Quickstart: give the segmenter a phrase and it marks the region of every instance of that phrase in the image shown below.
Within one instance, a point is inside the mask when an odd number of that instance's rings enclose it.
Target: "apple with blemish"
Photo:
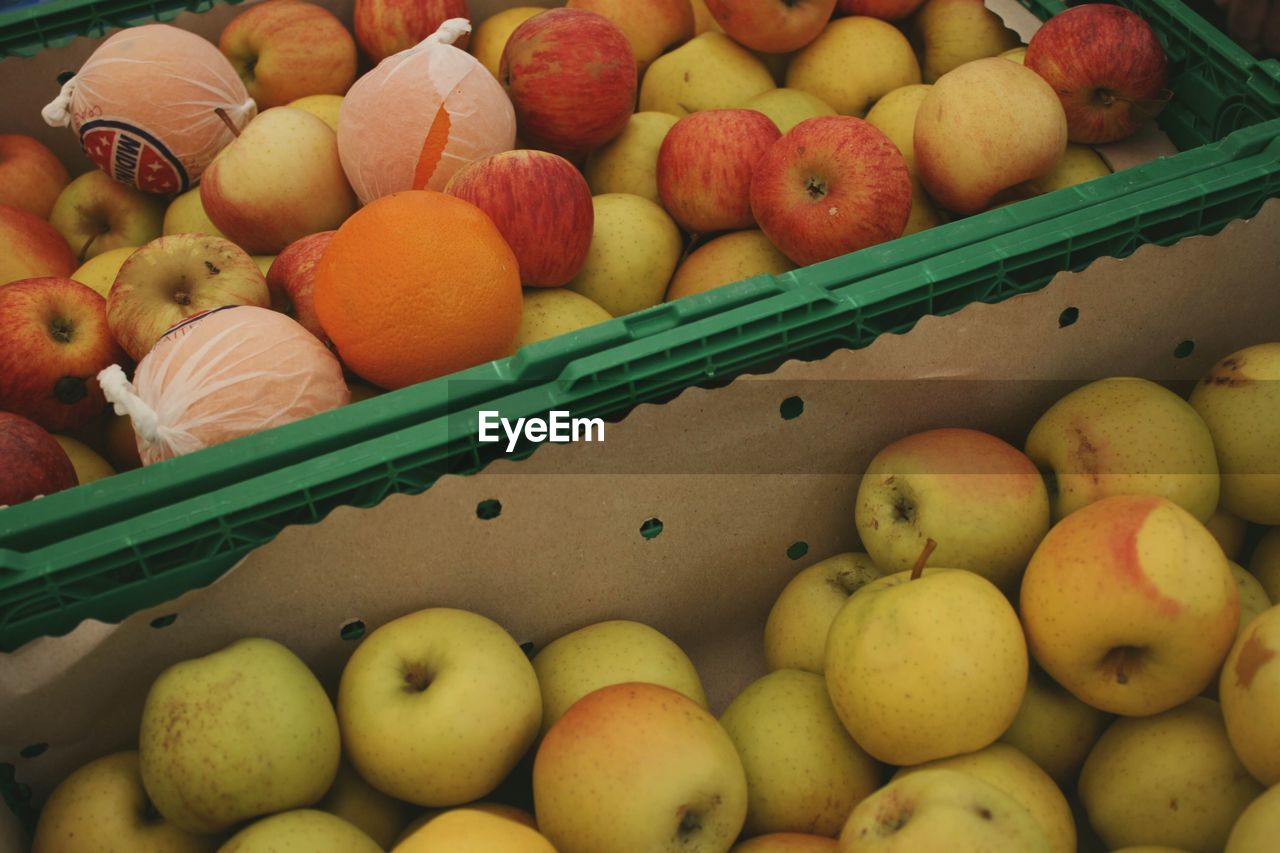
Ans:
[[[470,18],[467,0],[356,0],[352,14],[355,39],[364,53],[376,64],[390,55],[412,47],[434,33],[444,21],[455,18]],[[459,49],[466,49],[470,34],[461,36],[455,44]]]
[[[680,119],[667,134],[659,150],[657,165],[657,185],[663,205],[680,226],[692,234],[747,229],[755,226],[751,203],[752,173],[781,135],[776,125],[762,113],[752,109],[702,111]]]
[[[581,156],[619,136],[635,109],[637,80],[635,56],[625,34],[611,20],[594,12],[564,8],[550,10],[526,20],[511,34],[502,55],[499,78],[514,107],[521,137],[531,144],[567,156]]]
[[[777,86],[770,70],[759,57],[718,31],[705,32],[654,61],[645,74],[640,89],[638,107],[640,111],[654,111],[680,116],[704,110],[741,108],[752,98]]]
[[[882,132],[860,119],[844,116],[821,116],[803,121],[772,145],[753,171],[750,190],[752,212],[765,236],[795,264],[808,265],[894,239],[903,233],[911,207],[911,182],[904,156]]]
[[[56,199],[70,179],[65,166],[49,148],[35,138],[20,134],[0,134],[0,204],[18,208],[40,218],[48,218]]]
[[[336,135],[323,120],[310,113],[291,107],[277,107],[260,113],[215,158],[205,172],[200,185],[201,201],[210,221],[231,240],[251,254],[273,255],[303,236],[337,228],[356,208],[356,199],[339,161]]]
[[[138,249],[121,267],[107,301],[107,321],[116,340],[135,361],[140,360],[171,327],[194,314],[228,305],[252,305],[265,308],[270,307],[270,294],[257,263],[240,248],[223,238],[199,234],[177,234],[159,238]]]
[[[729,736],[713,716],[694,701],[667,687],[634,682],[607,686],[582,697],[549,729],[538,749],[533,766],[533,798],[539,827],[561,853],[632,853],[636,851],[677,849],[691,853],[716,853],[729,850],[744,825],[747,809],[747,783],[743,765]]]
[[[928,565],[964,569],[978,573],[1008,592],[1015,590],[1023,569],[1049,528],[1049,499],[1044,482],[1031,460],[1009,444],[987,433],[965,429],[938,429],[918,433],[895,441],[875,455],[861,481],[855,504],[855,523],[860,539],[874,563],[887,573],[909,570],[929,539],[938,543]]]
[[[543,151],[517,150],[496,154],[470,163],[454,174],[444,189],[445,193],[472,203],[488,215],[515,254],[522,284],[535,287],[556,287],[567,283],[577,274],[585,261],[592,237],[594,218],[591,190],[581,172],[563,157]]]
[[[219,39],[219,48],[236,70],[260,110],[287,105],[300,98],[322,94],[343,95],[355,80],[357,67],[356,45],[349,31],[331,11],[306,0],[268,0],[246,8],[227,24]]]
[[[100,416],[107,404],[96,379],[98,372],[110,365],[124,362],[126,357],[113,338],[107,322],[105,299],[92,288],[68,278],[48,277],[14,282],[0,289],[0,408],[29,418],[50,431],[62,431],[84,425]]]
[[[706,0],[707,8],[719,26],[734,40],[753,50],[771,54],[788,53],[802,48],[821,33],[833,14],[836,0]]]
[[[1025,65],[1045,79],[1061,99],[1071,141],[1088,144],[1113,142],[1130,136],[1161,111],[1167,100],[1167,61],[1164,50],[1149,23],[1132,11],[1113,4],[1093,3],[1071,7],[1049,19],[1032,37],[1024,59]]]
[[[270,293],[271,307],[294,318],[297,322],[332,349],[332,344],[324,330],[315,311],[313,290],[316,266],[336,231],[330,230],[306,236],[288,245],[271,263],[265,277],[265,282]]]
[[[1089,504],[1110,495],[1159,495],[1174,502],[1202,521],[1208,520],[1219,503],[1219,474],[1210,430],[1190,404],[1163,386],[1142,378],[1112,377],[1088,384],[1062,397],[1037,420],[1026,440],[1026,453],[1052,483],[1050,501],[1055,521]]]
[[[1280,727],[1275,724],[1280,715],[1280,605],[1274,605],[1253,620],[1236,640],[1222,668],[1219,684],[1219,695],[1228,736],[1237,755],[1253,777],[1265,785],[1271,786],[1280,783]]]
[[[1031,652],[1047,673],[1081,700],[1101,710],[1128,715],[1153,715],[1185,702],[1200,693],[1216,675],[1236,634],[1240,610],[1238,591],[1226,559],[1216,541],[1198,520],[1167,498],[1148,495],[1119,495],[1101,499],[1072,513],[1052,528],[1031,557],[1020,590],[1021,614]]]
[[[69,277],[77,266],[77,259],[64,237],[47,222],[19,208],[0,204],[0,286],[23,279],[47,276]]]

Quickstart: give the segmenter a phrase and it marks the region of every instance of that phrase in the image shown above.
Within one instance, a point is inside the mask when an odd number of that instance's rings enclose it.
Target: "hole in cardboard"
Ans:
[[[59,86],[63,85],[74,76],[76,72],[71,70],[63,70],[56,75],[56,80]]]
[[[1195,346],[1194,341],[1188,339],[1181,342],[1176,346],[1173,353],[1175,357],[1180,359],[1188,357],[1194,352]]]
[[[643,522],[640,528],[640,535],[647,540],[652,540],[662,533],[663,529],[663,524],[661,520],[657,518],[650,518]]]
[[[366,629],[363,621],[358,619],[347,622],[340,627],[340,638],[346,641],[355,641],[361,639],[365,634]]]
[[[482,520],[490,520],[500,516],[502,509],[500,501],[493,499],[487,499],[478,503],[476,509],[476,517]]]
[[[804,412],[804,402],[802,398],[798,396],[791,396],[782,401],[779,408],[781,417],[785,420],[790,420],[798,417]]]
[[[808,553],[809,547],[807,543],[803,541],[798,541],[791,544],[786,550],[787,556],[792,560],[798,560],[802,558]]]
[[[520,644],[521,651],[529,658],[533,658],[536,648],[535,644],[531,641],[527,641]]]
[[[48,748],[48,744],[44,742],[40,742],[26,746],[19,751],[20,756],[26,759],[31,759],[39,756],[46,752]]]
[[[155,618],[149,623],[152,628],[159,629],[167,627],[173,624],[179,616],[175,613]]]
[[[1079,309],[1073,306],[1063,310],[1059,316],[1059,327],[1064,328],[1074,324],[1079,318]]]

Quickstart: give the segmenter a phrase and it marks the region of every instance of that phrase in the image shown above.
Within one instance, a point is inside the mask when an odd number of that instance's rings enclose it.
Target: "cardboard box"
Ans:
[[[763,671],[761,636],[767,609],[788,579],[811,562],[857,547],[851,512],[859,475],[872,453],[897,437],[930,427],[966,426],[990,431],[1020,445],[1034,418],[1071,387],[1109,375],[1139,375],[1183,386],[1234,349],[1280,338],[1280,288],[1275,287],[1280,239],[1280,201],[1272,200],[1254,220],[1236,222],[1217,236],[1188,238],[1169,248],[1144,246],[1128,259],[1099,261],[1081,273],[1060,275],[1045,290],[992,306],[976,304],[948,318],[926,318],[908,335],[883,337],[866,350],[838,352],[818,362],[789,362],[770,375],[743,377],[721,389],[691,389],[664,406],[643,406],[607,430],[605,443],[546,446],[525,462],[494,464],[477,476],[445,478],[422,495],[391,497],[373,509],[339,508],[318,525],[289,528],[212,586],[135,615],[117,626],[88,622],[66,637],[41,639],[0,658],[0,761],[12,763],[38,805],[65,774],[96,756],[135,745],[140,708],[151,680],[166,666],[254,634],[280,640],[300,654],[332,689],[354,644],[340,637],[342,626],[359,619],[369,630],[415,609],[442,604],[475,610],[499,621],[519,640],[541,645],[574,628],[607,618],[635,618],[663,630],[688,651],[698,667],[715,711]],[[477,517],[476,506],[484,500],[500,500],[502,513],[488,521]],[[788,421],[779,412],[781,401],[800,396],[804,413]],[[16,820],[0,811],[0,851],[6,831],[16,838]],[[661,520],[661,534],[648,540],[639,531],[648,519]],[[36,758],[21,758],[20,749],[39,742],[50,747]],[[797,541],[808,547],[801,560],[787,556]],[[1061,326],[1066,308],[1076,308],[1076,322]]]

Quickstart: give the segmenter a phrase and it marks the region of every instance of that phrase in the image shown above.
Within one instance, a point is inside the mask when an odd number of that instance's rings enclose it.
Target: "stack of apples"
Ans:
[[[94,849],[259,851],[551,853],[901,851],[1076,851],[1078,819],[1110,849],[1271,852],[1280,833],[1280,496],[1280,346],[1279,342],[1248,347],[1218,362],[1185,400],[1158,383],[1122,376],[1078,387],[1042,414],[1019,449],[994,435],[969,429],[936,429],[900,438],[873,456],[849,511],[865,552],[832,555],[794,575],[777,597],[762,631],[767,672],[712,716],[699,673],[685,651],[655,628],[626,619],[590,624],[550,642],[530,657],[500,625],[477,613],[437,606],[387,622],[359,641],[331,696],[302,661],[278,642],[254,637],[169,668],[149,687],[134,750],[101,757],[66,777],[44,806],[34,838],[37,853]]]
[[[514,7],[484,19],[471,34],[466,0],[356,0],[352,32],[328,10],[305,0],[268,0],[242,11],[222,32],[218,45],[260,110],[211,162],[198,186],[174,198],[148,194],[94,169],[73,179],[45,145],[26,136],[0,136],[0,285],[21,281],[24,307],[0,315],[0,406],[76,443],[73,464],[101,473],[138,465],[127,422],[105,413],[96,371],[140,360],[168,328],[201,311],[226,305],[271,307],[287,312],[341,357],[357,345],[321,321],[313,291],[331,238],[373,195],[355,159],[382,161],[393,144],[342,109],[365,60],[392,62],[443,26],[492,75],[486,97],[495,114],[478,116],[444,102],[407,140],[412,159],[393,164],[406,192],[444,191],[484,211],[515,255],[523,288],[522,319],[514,336],[461,288],[438,318],[392,313],[366,325],[403,324],[401,339],[438,323],[454,337],[488,342],[457,361],[484,359],[557,335],[758,274],[781,273],[1107,173],[1106,164],[1087,145],[1125,138],[1156,112],[1165,98],[1165,55],[1147,23],[1120,7],[1089,3],[1051,18],[1026,46],[979,0],[568,0],[563,8]],[[391,386],[365,365],[346,362],[356,401]],[[382,259],[396,252],[380,246],[367,257],[370,305],[395,304],[402,294],[376,298]],[[485,124],[484,143],[456,144],[466,122]],[[415,381],[433,378],[446,368],[425,363],[400,371]],[[417,259],[418,243],[403,240],[405,255]],[[527,148],[491,151],[517,140]]]

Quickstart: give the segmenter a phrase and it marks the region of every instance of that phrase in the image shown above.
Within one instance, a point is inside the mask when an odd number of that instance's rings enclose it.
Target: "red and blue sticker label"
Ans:
[[[150,134],[123,122],[113,120],[95,119],[80,126],[80,139],[82,148],[91,161],[115,180],[149,193],[170,194],[184,192],[190,188],[190,182],[184,166],[160,141]]]

